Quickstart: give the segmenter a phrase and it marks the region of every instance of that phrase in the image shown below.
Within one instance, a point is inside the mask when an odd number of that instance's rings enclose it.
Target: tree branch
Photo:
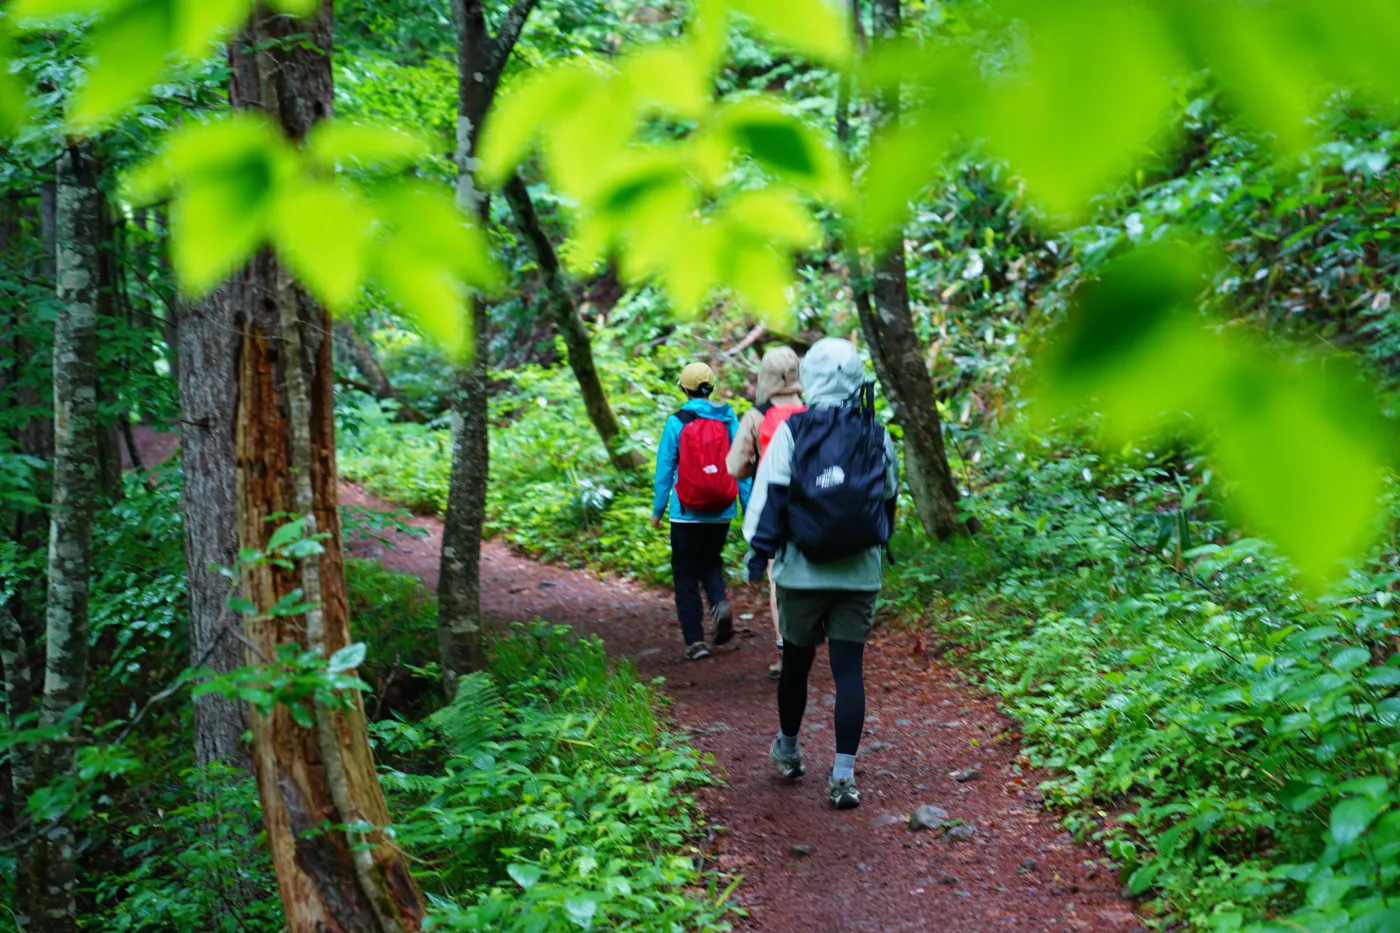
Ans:
[[[535,5],[537,0],[514,0],[513,4],[500,23],[494,38],[490,40],[487,53],[488,83],[494,88]]]

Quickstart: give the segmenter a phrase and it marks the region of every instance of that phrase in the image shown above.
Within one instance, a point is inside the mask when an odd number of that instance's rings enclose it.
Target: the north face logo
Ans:
[[[832,466],[823,470],[816,478],[815,483],[818,488],[826,489],[835,487],[844,484],[846,478],[844,470],[839,466]]]

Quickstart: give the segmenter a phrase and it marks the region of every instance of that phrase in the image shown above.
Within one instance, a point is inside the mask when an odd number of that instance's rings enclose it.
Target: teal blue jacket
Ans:
[[[672,522],[729,522],[737,516],[735,504],[720,513],[696,513],[683,507],[675,494],[679,454],[679,441],[683,423],[674,414],[667,419],[658,447],[654,483],[653,516],[659,517],[668,510]],[[718,403],[702,398],[689,400],[681,409],[695,413],[700,417],[720,421],[726,425],[731,444],[740,424],[731,407],[726,403]],[[746,511],[753,480],[746,479],[738,481],[739,503]]]

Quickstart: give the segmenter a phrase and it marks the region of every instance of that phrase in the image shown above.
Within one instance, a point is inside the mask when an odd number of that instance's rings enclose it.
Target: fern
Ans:
[[[498,739],[505,727],[505,709],[499,690],[489,674],[481,671],[462,676],[452,703],[432,715],[431,720],[444,735],[453,754],[460,757],[470,757],[482,744]]]

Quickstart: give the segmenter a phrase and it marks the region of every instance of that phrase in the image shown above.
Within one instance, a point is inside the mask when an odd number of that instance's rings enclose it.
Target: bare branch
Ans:
[[[490,41],[487,54],[488,84],[494,87],[498,80],[526,22],[536,4],[536,0],[515,0],[510,9],[503,18],[497,30],[496,36]]]

